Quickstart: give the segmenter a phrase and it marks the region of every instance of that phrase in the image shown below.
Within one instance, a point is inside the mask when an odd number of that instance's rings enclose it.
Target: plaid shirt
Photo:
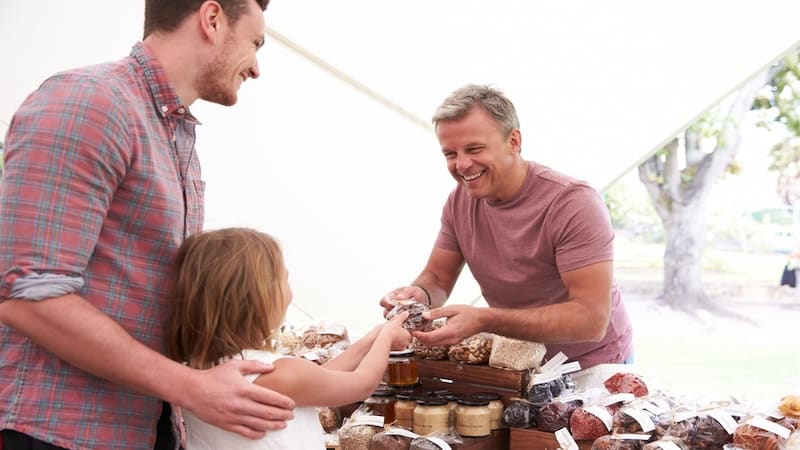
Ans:
[[[0,188],[0,298],[42,299],[75,292],[118,323],[137,340],[162,353],[168,313],[167,293],[171,284],[173,259],[183,238],[202,229],[204,184],[200,177],[200,164],[194,149],[196,120],[181,102],[155,57],[142,42],[135,45],[129,57],[120,61],[73,70],[52,76],[27,98],[12,119],[5,142],[5,173]],[[152,449],[162,402],[86,373],[57,358],[10,327],[0,325],[0,428],[13,429],[68,449]]]

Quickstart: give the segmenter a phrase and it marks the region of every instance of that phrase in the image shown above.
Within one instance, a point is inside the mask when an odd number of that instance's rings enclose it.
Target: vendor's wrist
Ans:
[[[412,285],[422,290],[425,295],[427,304],[428,306],[432,306],[432,299],[429,291],[424,287],[418,284],[416,284]]]

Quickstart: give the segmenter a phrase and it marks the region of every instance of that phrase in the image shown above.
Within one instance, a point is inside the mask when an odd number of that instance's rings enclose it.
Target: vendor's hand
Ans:
[[[382,328],[382,332],[387,333],[386,335],[391,337],[391,350],[402,350],[407,349],[411,341],[411,335],[403,326],[404,321],[408,318],[408,312],[403,312],[398,314],[390,320],[385,323]]]
[[[232,360],[207,370],[196,371],[197,376],[184,387],[186,391],[180,400],[180,405],[193,413],[203,421],[251,439],[262,438],[268,431],[286,428],[286,421],[293,418],[294,400],[276,392],[247,381],[243,375],[255,373],[264,373],[272,371],[274,366],[253,361]]]
[[[382,297],[380,301],[380,306],[384,308],[384,317],[395,307],[398,301],[407,300],[411,300],[427,304],[427,295],[419,286],[405,286],[403,287],[397,288],[391,291]]]
[[[433,320],[441,318],[446,318],[446,325],[429,332],[423,332],[417,331],[413,332],[413,336],[418,339],[421,343],[427,346],[451,345],[456,344],[469,337],[481,332],[480,309],[478,308],[466,305],[451,305],[433,309],[422,314],[422,317],[429,320]]]

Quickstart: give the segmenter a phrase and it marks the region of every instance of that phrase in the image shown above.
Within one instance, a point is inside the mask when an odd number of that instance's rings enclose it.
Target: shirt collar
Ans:
[[[191,113],[188,107],[182,101],[172,85],[167,78],[162,66],[153,53],[144,43],[140,41],[135,44],[132,49],[130,55],[141,67],[146,81],[152,94],[158,114],[164,117],[170,115],[197,121]]]

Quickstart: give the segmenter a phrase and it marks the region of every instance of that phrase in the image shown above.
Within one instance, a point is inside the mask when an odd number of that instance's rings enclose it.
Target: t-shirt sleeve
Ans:
[[[613,243],[614,235],[607,209],[599,193],[587,185],[577,184],[567,189],[561,194],[562,198],[558,202],[559,208],[551,217],[549,228],[554,235],[555,251],[556,262],[559,272],[569,271],[597,263],[613,260]]]
[[[439,233],[435,242],[435,247],[457,252],[462,253],[456,236],[454,223],[455,219],[454,214],[454,196],[455,192],[452,192],[448,198],[443,208],[441,219],[441,225]]]

